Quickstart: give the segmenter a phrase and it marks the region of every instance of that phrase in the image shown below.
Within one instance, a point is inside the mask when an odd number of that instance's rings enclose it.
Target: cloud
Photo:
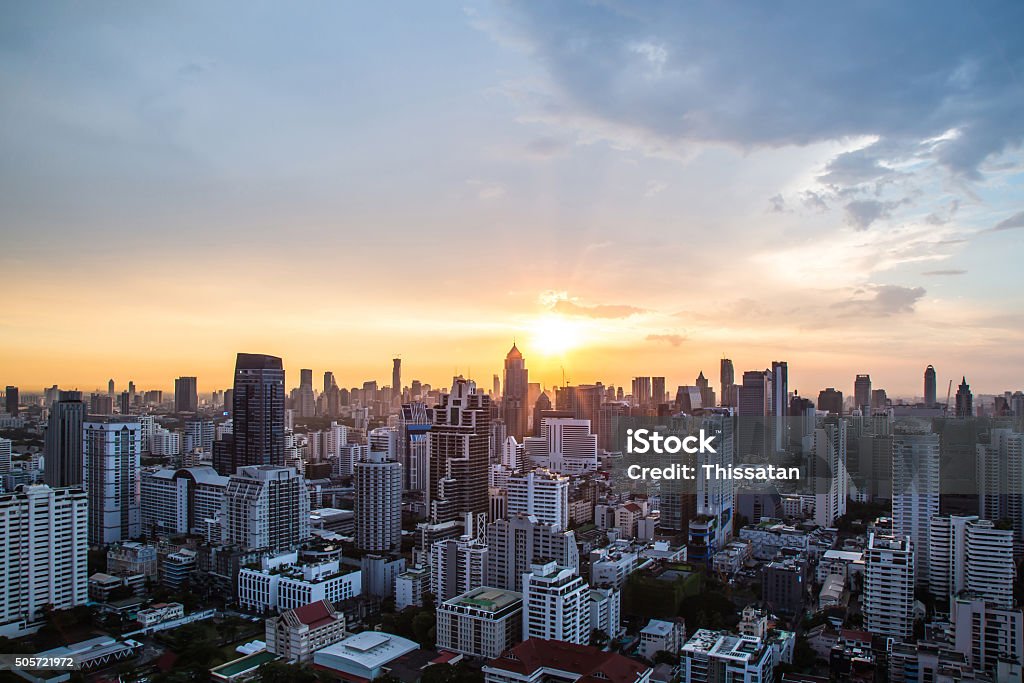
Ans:
[[[1021,211],[1001,221],[991,228],[983,232],[997,232],[1015,229],[1024,228],[1024,211]]]
[[[848,223],[858,230],[867,230],[875,221],[890,218],[893,210],[904,204],[909,203],[908,199],[885,201],[870,199],[861,199],[849,202],[844,207]]]
[[[885,162],[896,148],[926,153],[930,160],[964,177],[977,178],[981,163],[994,154],[1019,146],[1024,138],[1024,91],[1019,84],[1024,48],[1018,34],[1024,19],[1024,4],[1011,0],[985,5],[952,2],[928,13],[915,3],[864,4],[832,3],[786,7],[768,3],[727,9],[712,1],[681,4],[663,0],[637,5],[613,2],[536,3],[521,0],[508,4],[499,24],[548,73],[554,94],[539,107],[572,120],[614,125],[628,138],[639,132],[655,140],[728,143],[746,148],[790,146],[873,135],[879,143],[873,150],[839,155],[826,169],[822,181],[840,184],[883,181],[896,172]]]
[[[560,299],[554,303],[551,310],[567,315],[583,316],[594,318],[625,318],[645,312],[645,309],[629,305],[612,305],[608,304],[590,305],[583,305],[567,299]]]
[[[660,181],[655,181],[648,181],[644,195],[647,198],[651,198],[659,194],[668,188],[668,184]]]
[[[500,183],[473,179],[465,180],[467,186],[473,189],[477,198],[482,201],[487,201],[499,199],[505,196],[506,192],[505,186]]]
[[[923,272],[922,275],[927,276],[954,276],[966,274],[968,271],[961,269],[940,269],[938,270],[932,270]]]
[[[685,335],[675,334],[648,334],[645,339],[648,341],[657,342],[663,342],[675,347],[680,346],[686,339]]]
[[[786,209],[786,203],[781,194],[776,194],[768,199],[770,206],[769,211],[773,213],[783,213]]]
[[[884,317],[906,313],[913,313],[916,304],[926,293],[926,289],[919,287],[907,287],[895,285],[875,285],[859,291],[849,300],[833,304],[833,308],[845,310],[845,315],[852,316]]]

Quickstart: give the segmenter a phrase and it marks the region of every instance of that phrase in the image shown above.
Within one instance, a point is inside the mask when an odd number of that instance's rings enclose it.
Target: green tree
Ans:
[[[263,683],[318,683],[318,678],[315,672],[307,666],[303,665],[290,664],[276,660],[265,665],[259,669],[260,679]]]
[[[416,641],[425,647],[432,647],[436,638],[436,633],[435,629],[436,621],[435,613],[425,611],[421,611],[412,618],[412,628]]]

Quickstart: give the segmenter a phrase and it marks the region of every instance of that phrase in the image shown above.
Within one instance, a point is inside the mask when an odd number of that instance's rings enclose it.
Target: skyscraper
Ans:
[[[401,358],[393,358],[392,381],[392,385],[391,383],[393,400],[402,401],[402,389],[401,366]]]
[[[114,416],[91,416],[83,425],[84,486],[88,495],[88,532],[90,545],[103,545],[136,538],[141,535],[140,460],[142,445],[142,425],[137,419]]]
[[[568,507],[570,478],[543,469],[538,469],[527,472],[514,474],[509,478],[507,487],[508,495],[508,513],[510,517],[520,513],[534,516],[541,522],[552,525],[552,531],[560,531],[568,527],[569,523]]]
[[[735,384],[735,376],[734,367],[731,359],[723,358],[720,362],[720,380],[721,400],[722,406],[729,407],[735,407],[732,401],[733,393],[733,388]]]
[[[486,530],[486,540],[488,551],[486,558],[486,585],[503,589],[522,591],[522,576],[530,570],[530,564],[551,560],[562,566],[567,566],[578,570],[580,565],[579,551],[573,531],[560,531],[530,515],[518,514],[489,523]]]
[[[909,637],[913,631],[914,583],[915,552],[909,537],[875,531],[869,534],[867,549],[865,553],[865,573],[862,606],[865,628],[873,634],[903,638]]]
[[[655,407],[665,402],[666,400],[666,382],[665,377],[652,377],[651,382],[652,402]]]
[[[315,394],[313,388],[312,373],[312,369],[300,369],[300,385],[292,394],[293,407],[299,417],[315,417],[316,411]]]
[[[751,457],[758,459],[769,455],[771,448],[770,431],[767,418],[771,400],[771,373],[767,371],[748,371],[743,373],[743,382],[739,389],[739,404],[737,408],[738,422],[738,446],[737,455],[740,462],[748,462]]]
[[[44,480],[51,487],[81,486],[83,474],[83,424],[85,413],[85,406],[78,391],[60,391],[58,400],[51,406],[45,437],[45,461]]]
[[[507,434],[521,441],[528,433],[529,410],[528,399],[528,373],[523,356],[514,343],[504,360],[504,391],[501,404],[502,410],[502,416],[506,424]]]
[[[115,396],[115,381],[112,377],[108,382],[108,396],[113,400]]]
[[[488,508],[488,478],[491,404],[489,396],[478,389],[473,381],[458,377],[453,379],[451,391],[442,395],[440,404],[433,409],[433,424],[429,432],[429,474],[425,499],[429,502],[431,516],[435,522],[462,520],[466,513],[486,515]]]
[[[175,404],[175,412],[195,412],[198,408],[197,378],[184,376],[176,379],[175,384],[174,398]]]
[[[284,465],[284,391],[285,375],[281,358],[262,354],[238,353],[236,362],[233,395],[233,424],[234,458],[230,471],[219,473],[228,476],[233,474],[236,468],[249,465]]]
[[[936,371],[932,365],[928,365],[924,374],[924,402],[926,407],[934,407],[937,403],[937,386]]]
[[[788,363],[784,361],[773,361],[771,369],[771,398],[770,413],[773,417],[772,424],[772,436],[775,452],[783,452],[788,443],[787,420],[789,404],[788,379]]]
[[[645,408],[649,407],[652,401],[652,377],[634,377],[632,381],[632,390],[633,404],[641,408]]]
[[[940,442],[938,434],[901,434],[894,437],[892,460],[892,504],[893,530],[897,535],[909,537],[917,553],[916,558],[916,581],[923,584],[928,578],[928,562],[927,549],[931,519],[939,514],[940,492]]]
[[[860,410],[863,415],[870,415],[871,388],[871,382],[870,375],[866,374],[858,374],[855,379],[854,392],[855,408]]]
[[[964,376],[956,394],[956,418],[968,418],[973,417],[973,395],[967,382]]]
[[[715,407],[716,402],[715,397],[715,393],[710,384],[701,371],[695,381],[695,385],[700,393],[701,397],[701,406],[706,409]]]
[[[5,389],[5,409],[7,413],[13,417],[17,417],[19,412],[19,390],[17,386],[7,385]]]
[[[355,463],[354,468],[356,547],[361,550],[379,552],[398,551],[401,547],[401,529],[402,465],[381,451],[370,450],[362,461]]]

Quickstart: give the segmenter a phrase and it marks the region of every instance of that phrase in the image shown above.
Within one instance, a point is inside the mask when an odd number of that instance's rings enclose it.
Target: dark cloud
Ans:
[[[1021,211],[1001,221],[985,232],[997,232],[1015,229],[1024,228],[1024,211]]]
[[[552,310],[563,314],[599,318],[624,318],[644,312],[644,309],[629,305],[585,305],[576,303],[567,299],[561,299],[554,303]]]
[[[883,317],[906,313],[912,313],[917,302],[926,294],[926,289],[919,287],[906,287],[895,285],[877,285],[855,291],[854,298],[833,304],[833,308],[844,310],[844,315],[853,316]]]
[[[977,177],[979,164],[994,153],[1020,145],[1024,136],[1024,91],[1018,77],[1024,70],[1024,43],[1019,36],[1024,20],[1024,4],[1013,0],[981,4],[946,1],[925,5],[918,3],[768,3],[725,6],[715,2],[678,3],[664,0],[641,4],[581,1],[556,3],[512,2],[505,27],[526,43],[558,87],[556,99],[544,104],[548,115],[597,120],[664,139],[727,142],[745,147],[799,145],[864,135],[880,139],[873,150],[839,155],[825,171],[825,183],[875,182],[894,173],[881,163],[898,147],[927,156],[962,176]]]
[[[685,335],[675,334],[650,334],[645,337],[647,341],[667,343],[674,347],[681,345],[686,339]]]
[[[961,269],[941,269],[937,270],[926,271],[921,274],[923,275],[928,276],[954,276],[966,274],[968,271]]]

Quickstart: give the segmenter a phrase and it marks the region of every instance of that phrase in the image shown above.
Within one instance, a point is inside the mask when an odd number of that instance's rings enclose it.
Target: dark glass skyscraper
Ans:
[[[230,472],[220,472],[225,476],[233,473],[238,467],[252,465],[284,466],[285,374],[281,358],[262,354],[238,353],[236,362],[233,392],[233,425],[234,461]]]
[[[196,412],[198,408],[197,377],[180,377],[175,379],[174,403],[175,407],[175,412]]]
[[[929,365],[926,369],[924,375],[924,400],[926,407],[934,407],[937,402],[937,383],[936,372],[933,366]]]
[[[7,385],[5,391],[5,409],[7,413],[13,417],[17,417],[19,410],[19,389],[15,386]]]
[[[53,488],[73,486],[81,486],[83,481],[83,425],[85,414],[85,406],[81,399],[81,391],[60,391],[58,400],[51,407],[44,443],[45,453],[44,478],[46,483]]]
[[[973,417],[973,395],[969,385],[964,377],[958,388],[955,399],[956,413],[956,418],[968,418]]]

